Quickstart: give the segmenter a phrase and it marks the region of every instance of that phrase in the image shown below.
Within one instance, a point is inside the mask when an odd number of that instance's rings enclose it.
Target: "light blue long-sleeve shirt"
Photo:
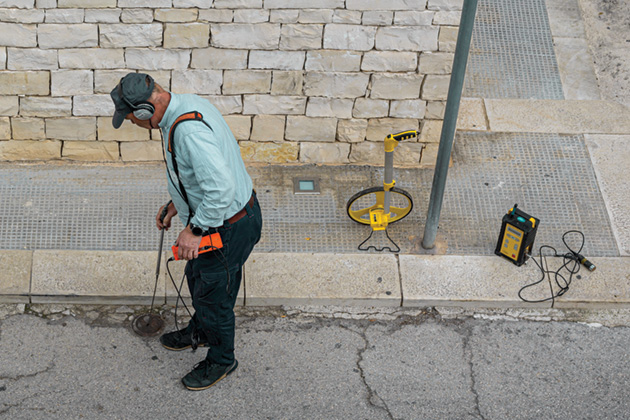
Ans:
[[[168,151],[169,131],[174,122],[180,115],[194,111],[201,113],[205,122],[209,124],[212,130],[201,121],[186,121],[177,125],[174,138],[175,155],[179,174],[179,179],[183,185],[190,205],[194,212],[194,216],[190,222],[205,229],[222,226],[224,222],[243,208],[250,199],[252,192],[252,181],[247,172],[240,153],[240,147],[220,112],[206,100],[196,95],[188,94],[171,94],[170,102],[159,125],[164,137],[168,177],[168,190],[182,222],[185,226],[189,216],[189,209],[179,191],[180,185],[172,164],[172,154]]]

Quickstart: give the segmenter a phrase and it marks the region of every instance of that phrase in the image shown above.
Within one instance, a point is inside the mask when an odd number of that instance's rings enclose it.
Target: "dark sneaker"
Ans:
[[[160,342],[166,349],[174,351],[179,351],[187,349],[192,347],[192,334],[188,332],[184,329],[164,334],[160,337]],[[204,340],[200,340],[198,343],[198,347],[203,347],[207,346],[207,342]]]
[[[187,389],[196,391],[206,389],[211,387],[234,371],[237,367],[239,363],[235,360],[231,365],[226,365],[212,364],[205,359],[194,367],[192,371],[187,374],[182,380],[182,382]]]

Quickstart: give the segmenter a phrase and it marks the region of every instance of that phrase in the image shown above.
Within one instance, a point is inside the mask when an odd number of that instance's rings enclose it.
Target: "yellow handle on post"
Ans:
[[[410,138],[417,137],[418,133],[416,130],[408,130],[401,132],[387,135],[384,141],[385,145],[385,152],[393,152],[399,141],[405,140]]]

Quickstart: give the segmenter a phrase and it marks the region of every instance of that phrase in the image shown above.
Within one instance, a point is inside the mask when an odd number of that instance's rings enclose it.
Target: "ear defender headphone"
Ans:
[[[155,112],[155,106],[149,102],[145,101],[141,101],[136,104],[131,103],[124,95],[122,87],[122,78],[121,81],[118,85],[117,90],[118,95],[132,110],[133,115],[140,120],[150,120],[153,116]],[[149,89],[153,91],[154,82],[152,78],[146,75],[150,82]]]

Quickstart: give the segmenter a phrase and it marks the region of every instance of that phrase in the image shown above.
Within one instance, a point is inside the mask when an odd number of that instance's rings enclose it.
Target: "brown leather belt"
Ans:
[[[240,220],[242,218],[247,214],[247,210],[246,207],[248,206],[253,209],[254,199],[254,195],[253,193],[250,199],[244,208],[242,209],[233,216],[228,219],[227,221],[229,224],[233,224]]]

